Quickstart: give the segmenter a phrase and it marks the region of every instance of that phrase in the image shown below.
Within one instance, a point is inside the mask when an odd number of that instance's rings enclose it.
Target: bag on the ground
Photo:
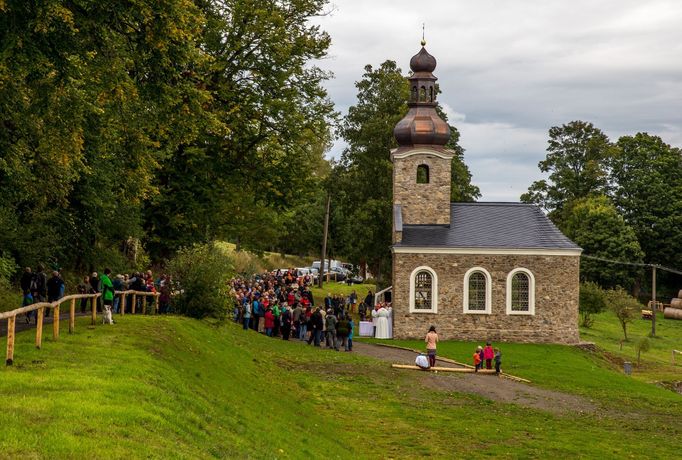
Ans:
[[[419,355],[418,355],[415,361],[415,364],[419,367],[423,369],[429,369],[430,367],[428,359],[426,355],[422,354],[421,354]]]

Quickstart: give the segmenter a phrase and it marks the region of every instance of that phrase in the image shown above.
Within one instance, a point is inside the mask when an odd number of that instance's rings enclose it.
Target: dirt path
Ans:
[[[578,396],[540,388],[532,385],[500,378],[494,375],[437,373],[395,369],[395,372],[411,372],[426,387],[438,390],[460,392],[478,395],[495,401],[516,404],[557,414],[578,413],[593,413],[597,410],[596,406],[586,399]],[[416,353],[408,350],[375,345],[359,342],[353,342],[353,352],[378,359],[391,363],[414,364]],[[436,364],[440,367],[459,367],[453,364],[438,360]]]

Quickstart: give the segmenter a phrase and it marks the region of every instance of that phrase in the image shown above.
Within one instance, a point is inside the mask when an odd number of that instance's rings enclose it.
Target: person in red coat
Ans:
[[[483,350],[484,357],[486,364],[486,368],[488,369],[492,369],[492,361],[494,357],[494,350],[490,342],[487,342],[486,345]]]
[[[271,337],[273,333],[273,331],[275,320],[274,314],[270,308],[267,308],[264,318],[264,325],[265,331],[267,336]]]

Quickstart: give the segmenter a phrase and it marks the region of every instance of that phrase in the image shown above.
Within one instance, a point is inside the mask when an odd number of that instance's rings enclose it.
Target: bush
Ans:
[[[579,304],[579,310],[581,317],[581,321],[580,325],[588,328],[592,326],[594,320],[592,315],[602,312],[606,309],[606,304],[604,291],[595,282],[587,282],[580,285]]]
[[[234,273],[234,261],[227,251],[213,243],[181,249],[173,259],[168,262],[167,271],[171,278],[171,287],[173,294],[171,301],[173,309],[182,314],[196,318],[203,318],[210,317],[220,319],[224,319],[228,310],[228,281]]]
[[[607,291],[605,297],[607,307],[616,315],[622,328],[624,335],[624,340],[628,342],[627,331],[627,324],[633,321],[641,306],[635,298],[631,296],[623,289],[619,287],[618,288]]]

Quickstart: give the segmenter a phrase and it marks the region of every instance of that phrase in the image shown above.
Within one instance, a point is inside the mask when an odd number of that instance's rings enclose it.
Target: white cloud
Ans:
[[[516,200],[540,174],[536,163],[544,157],[548,128],[579,119],[593,122],[615,140],[618,136],[644,131],[661,136],[666,143],[682,146],[682,26],[682,2],[670,0],[603,0],[599,2],[576,0],[569,2],[530,0],[519,2],[492,0],[473,2],[439,0],[421,4],[404,0],[345,0],[336,2],[336,12],[318,20],[332,38],[330,57],[320,62],[321,67],[333,71],[337,77],[326,85],[339,110],[343,112],[354,103],[356,94],[355,81],[360,80],[366,64],[376,65],[393,58],[406,73],[410,57],[418,51],[422,22],[426,23],[427,48],[438,60],[437,75],[442,92],[440,100],[450,120],[461,132],[461,143],[466,149],[465,159],[486,200]],[[344,145],[338,142],[331,154],[337,157]]]

